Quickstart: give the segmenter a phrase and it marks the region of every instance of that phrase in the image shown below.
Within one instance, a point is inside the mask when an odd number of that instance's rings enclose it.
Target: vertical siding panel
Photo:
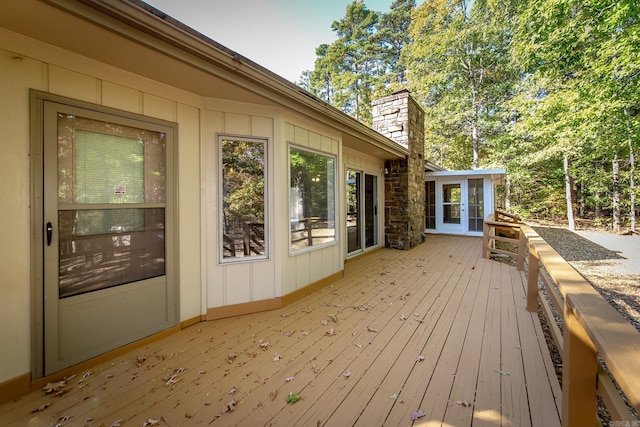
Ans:
[[[157,118],[173,122],[177,122],[177,103],[169,99],[160,97],[146,93],[143,96],[143,113],[148,116]]]
[[[49,67],[49,88],[52,93],[93,103],[99,103],[97,88],[97,80],[93,77],[51,65]]]
[[[267,262],[255,262],[251,264],[253,272],[252,300],[255,301],[273,298],[276,298],[273,261],[271,260]]]
[[[251,292],[252,270],[244,263],[243,263],[225,265],[225,293],[226,297],[224,303],[226,305],[245,303],[251,301]]]
[[[201,201],[200,192],[200,109],[178,103],[177,108],[178,123],[180,123],[178,140],[179,200],[180,252],[180,309],[181,321],[200,315],[201,307],[201,252],[200,205]]]
[[[308,140],[309,148],[311,148],[315,150],[320,151],[322,150],[321,138],[320,135],[314,132],[310,132],[308,134],[309,136]]]
[[[308,147],[309,143],[309,131],[305,129],[299,127],[295,127],[295,135],[294,139],[295,143],[299,145]]]
[[[205,265],[207,282],[207,308],[223,306],[225,304],[224,297],[224,269],[218,266],[219,247],[218,234],[218,191],[217,187],[218,181],[218,152],[216,136],[217,132],[224,132],[224,113],[215,111],[205,111],[205,200],[206,206],[204,210],[205,214],[204,222],[206,226],[206,261]]]
[[[106,81],[102,82],[102,105],[109,107],[140,114],[142,113],[140,100],[142,95],[140,91]]]
[[[0,162],[0,194],[2,194],[2,238],[3,242],[0,246],[0,258],[2,262],[2,307],[0,311],[0,322],[2,329],[3,351],[0,351],[0,383],[26,373],[30,373],[31,351],[31,316],[30,259],[30,177],[29,100],[28,91],[31,87],[40,89],[43,84],[42,71],[47,68],[39,62],[27,58],[17,57],[14,53],[0,50],[0,90],[1,96],[0,110],[3,120]]]
[[[231,134],[240,135],[244,135],[251,136],[251,120],[250,116],[242,114],[230,113],[225,113],[225,132]]]
[[[321,145],[320,150],[324,152],[330,153],[334,153],[335,155],[335,151],[333,146],[332,139],[326,136],[322,136],[321,139]]]

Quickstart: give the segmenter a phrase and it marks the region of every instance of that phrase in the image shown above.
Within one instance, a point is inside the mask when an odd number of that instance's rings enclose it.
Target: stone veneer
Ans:
[[[424,241],[425,215],[424,143],[424,112],[406,89],[373,102],[373,129],[404,146],[410,153],[406,159],[385,160],[385,247],[406,250],[418,245]]]

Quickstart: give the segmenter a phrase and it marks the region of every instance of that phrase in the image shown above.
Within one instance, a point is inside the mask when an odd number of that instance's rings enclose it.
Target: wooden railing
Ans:
[[[518,217],[514,215],[499,211],[496,211],[496,213],[488,216],[483,223],[483,230],[482,257],[489,259],[492,254],[496,254],[505,255],[515,259],[519,270],[523,270],[524,266],[525,241],[521,239],[520,227],[521,225]],[[504,242],[503,248],[498,248],[498,242]]]
[[[491,215],[486,222],[483,250],[483,257],[489,257],[496,250],[491,247],[498,234],[497,229],[508,228],[519,231],[517,259],[526,259],[528,266],[527,310],[537,312],[539,305],[550,326],[551,334],[562,358],[562,423],[564,427],[599,425],[596,395],[601,398],[616,425],[625,427],[640,426],[638,415],[640,411],[640,333],[543,239],[529,226],[509,221],[497,221]]]

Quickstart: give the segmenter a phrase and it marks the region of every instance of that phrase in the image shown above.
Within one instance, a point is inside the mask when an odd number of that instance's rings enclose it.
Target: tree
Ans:
[[[510,19],[509,10],[505,2],[485,0],[461,0],[452,2],[445,0],[427,0],[414,10],[410,31],[412,42],[403,50],[402,61],[407,66],[412,93],[425,108],[427,152],[441,151],[441,159],[433,159],[447,166],[479,168],[484,145],[489,145],[494,137],[504,131],[503,104],[512,94],[512,86],[516,80],[510,60],[509,47],[511,32],[509,28]],[[471,162],[461,166],[459,153],[472,152]]]

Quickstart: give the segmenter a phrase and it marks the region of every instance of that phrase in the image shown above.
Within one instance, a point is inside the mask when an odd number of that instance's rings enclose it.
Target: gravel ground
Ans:
[[[534,227],[537,233],[546,241],[582,275],[593,285],[596,290],[633,325],[640,332],[640,237],[636,235],[617,235],[609,233],[588,232],[580,231],[575,233],[563,228],[549,227]]]

